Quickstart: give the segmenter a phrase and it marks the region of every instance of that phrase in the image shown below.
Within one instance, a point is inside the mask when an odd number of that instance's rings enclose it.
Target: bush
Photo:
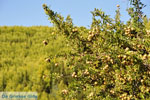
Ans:
[[[93,17],[93,21],[90,29],[83,27],[78,27],[73,25],[71,17],[67,16],[66,20],[59,14],[48,8],[46,4],[43,5],[45,12],[49,17],[50,21],[53,23],[56,28],[57,34],[64,35],[67,42],[66,45],[71,47],[72,49],[67,51],[63,56],[55,55],[52,59],[63,59],[63,61],[58,62],[58,67],[61,67],[62,71],[58,71],[54,64],[55,64],[54,60],[50,61],[49,63],[52,69],[50,69],[51,74],[55,83],[56,87],[63,81],[64,87],[60,93],[60,96],[65,100],[85,100],[118,99],[128,100],[133,99],[150,99],[150,53],[150,42],[149,25],[150,21],[145,17],[144,18],[141,10],[144,6],[140,0],[130,0],[131,4],[133,7],[128,9],[128,12],[131,17],[131,19],[125,24],[120,21],[120,7],[121,6],[117,5],[116,15],[115,20],[111,18],[102,11],[96,8],[92,13]]]

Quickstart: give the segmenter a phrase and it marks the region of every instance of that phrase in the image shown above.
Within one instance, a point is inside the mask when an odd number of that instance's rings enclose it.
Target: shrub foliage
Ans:
[[[69,15],[64,21],[64,17],[50,9],[45,3],[43,6],[46,14],[48,15],[50,20],[54,25],[57,29],[57,34],[61,34],[65,36],[65,39],[69,41],[66,45],[70,45],[73,49],[65,54],[64,53],[65,58],[64,62],[66,63],[64,67],[63,73],[57,73],[60,77],[57,79],[62,80],[66,87],[62,92],[62,97],[67,100],[75,99],[79,100],[88,99],[94,100],[109,99],[120,99],[127,100],[134,99],[132,100],[139,99],[149,99],[150,93],[150,41],[149,29],[147,27],[148,23],[147,19],[143,14],[141,10],[145,5],[139,0],[130,0],[131,4],[131,8],[127,10],[131,18],[126,25],[120,21],[120,7],[118,4],[117,7],[115,19],[110,18],[107,14],[100,9],[96,9],[92,12],[91,12],[93,16],[93,20],[90,29],[87,29],[83,27],[78,27],[73,24]],[[143,22],[145,18],[146,23]],[[56,84],[59,84],[58,80],[57,82]]]

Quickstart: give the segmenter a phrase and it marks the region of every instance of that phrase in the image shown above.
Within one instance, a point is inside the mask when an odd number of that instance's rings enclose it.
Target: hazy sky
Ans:
[[[112,16],[110,17],[114,18],[115,14],[116,6],[118,4],[120,5],[121,11],[122,16],[121,17],[122,21],[125,21],[129,19],[129,17],[127,14],[126,9],[128,6],[128,0],[0,0],[0,26],[7,25],[11,26],[14,25],[30,26],[37,25],[46,25],[50,26],[53,25],[49,23],[48,18],[45,14],[43,8],[42,9],[42,4],[46,3],[49,6],[55,11],[66,17],[69,13],[73,19],[74,24],[80,26],[86,26],[86,27],[91,24],[92,18],[92,14],[89,12],[94,10],[94,8],[99,8],[106,12],[108,14]],[[142,0],[147,6],[147,7],[143,9],[144,13],[150,17],[150,0]]]

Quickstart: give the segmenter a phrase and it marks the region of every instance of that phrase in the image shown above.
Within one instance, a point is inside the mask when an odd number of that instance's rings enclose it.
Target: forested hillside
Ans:
[[[4,27],[0,27],[0,91],[35,91],[39,93],[39,99],[40,100],[42,100],[40,97],[43,97],[43,100],[44,100],[46,100],[47,96],[50,92],[51,85],[49,77],[50,73],[49,70],[50,68],[48,62],[51,57],[53,57],[53,61],[56,68],[58,66],[58,62],[63,65],[63,59],[60,58],[56,60],[55,57],[56,55],[60,55],[60,56],[69,50],[69,48],[64,44],[66,44],[64,39],[63,36],[56,36],[54,28],[43,26],[24,27],[20,26],[15,26],[11,27],[3,26]],[[58,90],[58,86],[54,89]],[[57,68],[60,70],[61,72],[61,68]],[[56,97],[56,94],[52,95]]]

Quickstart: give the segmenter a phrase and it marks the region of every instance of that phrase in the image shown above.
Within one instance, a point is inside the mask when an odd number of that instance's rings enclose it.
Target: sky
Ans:
[[[129,7],[128,2],[128,0],[0,0],[0,26],[15,26],[13,25],[22,26],[41,26],[39,25],[48,26],[52,26],[52,25],[48,20],[48,16],[45,14],[43,9],[42,6],[44,3],[48,5],[51,9],[57,12],[63,16],[66,17],[67,15],[71,15],[74,24],[78,26],[82,26],[89,27],[92,21],[92,15],[90,12],[94,10],[94,8],[102,9],[106,14],[110,15],[111,18],[114,18],[115,14],[115,10],[117,9],[116,5],[119,4],[120,6],[121,15],[121,19],[124,23],[125,22],[129,19],[129,17],[126,11],[126,8]],[[146,14],[150,19],[150,0],[142,0],[143,3],[147,5],[143,10],[144,14]]]

